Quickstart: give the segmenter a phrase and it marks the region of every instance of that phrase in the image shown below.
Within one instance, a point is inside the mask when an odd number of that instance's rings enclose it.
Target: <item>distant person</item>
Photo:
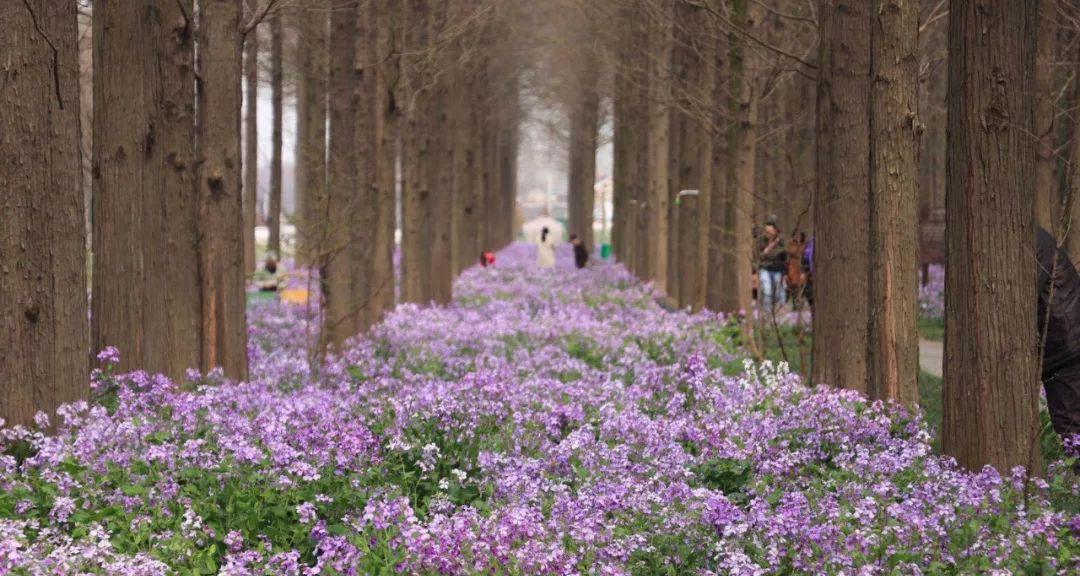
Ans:
[[[255,278],[259,291],[264,292],[275,292],[279,289],[282,279],[283,271],[274,254],[270,252],[267,256],[262,270],[256,273]]]
[[[1037,231],[1038,293],[1038,336],[1040,341],[1044,335],[1041,379],[1045,390],[1048,410],[1053,428],[1064,439],[1080,434],[1080,278],[1068,254],[1059,247],[1051,234],[1041,227]]]
[[[787,248],[787,267],[785,279],[789,292],[788,296],[790,301],[797,302],[802,300],[807,277],[807,273],[804,264],[803,254],[806,244],[806,236],[804,232],[795,232],[792,236]]]
[[[810,238],[803,250],[802,255],[803,269],[805,272],[805,281],[802,292],[803,298],[812,309],[814,302],[814,238]]]
[[[541,231],[540,241],[538,245],[537,258],[537,267],[548,269],[555,267],[555,252],[554,245],[548,227],[543,227]]]
[[[573,247],[574,257],[576,266],[579,270],[585,268],[588,263],[589,258],[589,254],[581,239],[575,234],[571,234],[570,240]]]
[[[495,262],[495,253],[488,251],[486,251],[481,253],[479,260],[481,267],[493,266]]]
[[[765,225],[759,244],[758,258],[759,264],[758,274],[760,289],[759,293],[761,302],[771,310],[778,305],[783,305],[786,301],[786,296],[783,281],[784,276],[787,270],[787,253],[779,230],[775,222],[770,221]]]

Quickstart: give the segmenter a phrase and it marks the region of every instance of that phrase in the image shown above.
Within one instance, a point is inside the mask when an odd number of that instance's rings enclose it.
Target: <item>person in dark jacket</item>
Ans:
[[[579,270],[585,268],[589,259],[589,254],[586,248],[583,244],[581,240],[576,234],[571,234],[570,240],[573,247],[574,257],[576,266]]]
[[[760,296],[762,304],[770,310],[786,302],[786,295],[783,280],[784,276],[787,271],[787,252],[785,248],[783,239],[777,226],[774,222],[770,222],[765,225],[759,244],[758,251]]]
[[[1067,253],[1060,248],[1051,234],[1041,227],[1037,230],[1038,290],[1038,336],[1042,346],[1042,379],[1053,429],[1064,439],[1080,433],[1080,277]]]

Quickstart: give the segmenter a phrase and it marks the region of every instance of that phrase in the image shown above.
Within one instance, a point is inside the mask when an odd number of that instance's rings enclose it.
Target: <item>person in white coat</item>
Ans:
[[[540,268],[553,268],[555,265],[555,249],[554,244],[547,227],[544,227],[541,232],[540,240],[538,245],[537,260],[537,266]]]

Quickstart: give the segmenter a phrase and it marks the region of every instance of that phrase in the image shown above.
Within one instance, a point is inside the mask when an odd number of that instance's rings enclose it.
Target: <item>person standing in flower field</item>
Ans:
[[[1058,244],[1051,234],[1040,227],[1037,232],[1038,290],[1038,336],[1042,351],[1042,372],[1041,376],[1052,426],[1068,447],[1080,441],[1080,277],[1069,256]]]
[[[760,242],[758,255],[759,265],[758,273],[760,285],[760,294],[761,302],[770,310],[775,308],[778,304],[783,305],[786,301],[783,279],[787,269],[787,254],[782,237],[774,220],[766,223]]]
[[[573,249],[576,267],[579,269],[585,268],[589,259],[589,255],[588,251],[577,234],[572,234],[570,239]]]
[[[541,231],[540,240],[538,244],[537,257],[537,267],[549,269],[555,267],[555,256],[554,245],[548,228],[544,227]]]

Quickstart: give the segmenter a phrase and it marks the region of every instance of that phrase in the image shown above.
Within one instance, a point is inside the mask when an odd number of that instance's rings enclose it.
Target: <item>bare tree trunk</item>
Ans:
[[[357,79],[355,75],[357,26],[360,8],[358,4],[349,0],[335,0],[331,5],[330,19],[328,105],[329,120],[328,159],[328,191],[323,226],[327,227],[321,260],[322,264],[321,276],[324,301],[323,326],[323,345],[339,347],[356,332],[356,314],[360,304],[353,297],[353,264],[348,251],[351,238],[350,220],[358,209],[356,130],[358,103]]]
[[[740,34],[730,33],[729,80],[730,108],[733,121],[727,141],[729,202],[726,207],[724,225],[726,240],[724,244],[727,248],[723,256],[723,277],[725,282],[722,293],[721,311],[732,313],[750,312],[752,307],[751,289],[754,260],[754,243],[752,224],[755,204],[754,183],[756,156],[756,140],[757,106],[753,86],[753,77],[747,73],[751,54],[746,47],[746,41]],[[748,0],[735,0],[732,9],[733,22],[748,33],[754,34],[756,8],[751,10],[747,5]]]
[[[812,369],[812,382],[867,392],[867,376],[869,225],[868,191],[869,121],[871,84],[870,67],[870,0],[839,0],[834,3],[823,3],[819,19],[821,33],[818,78],[818,180],[814,201],[815,231],[815,258]]]
[[[706,305],[710,310],[721,311],[740,304],[733,302],[733,297],[726,294],[728,283],[727,276],[733,271],[728,260],[729,238],[726,219],[728,212],[732,209],[733,197],[728,176],[730,157],[728,152],[729,130],[721,129],[728,121],[728,113],[724,105],[728,100],[730,76],[730,48],[727,32],[718,31],[715,40],[715,76],[713,98],[715,112],[713,116],[712,176],[710,188],[710,212],[708,220],[708,260]]]
[[[0,316],[0,416],[8,426],[31,424],[37,410],[52,413],[59,404],[82,399],[88,394],[86,262],[83,196],[80,186],[79,102],[76,5],[72,2],[32,1],[0,3],[0,54],[4,54],[4,81],[0,83],[0,191],[0,260],[6,263],[0,274],[0,291],[3,295]]]
[[[577,92],[570,106],[570,135],[568,195],[570,232],[577,235],[586,248],[591,251],[595,245],[593,234],[593,216],[595,204],[596,157],[597,137],[599,126],[599,96],[595,85],[595,71],[599,64],[593,54],[581,55],[580,69],[576,75]]]
[[[708,257],[708,228],[710,217],[713,154],[710,130],[715,74],[715,31],[708,13],[700,7],[681,0],[675,5],[676,25],[681,31],[683,77],[681,88],[679,153],[675,178],[677,190],[695,190],[698,194],[681,197],[687,206],[678,206],[678,220],[679,240],[677,246],[678,264],[678,302],[680,307],[689,307],[696,311],[705,306]]]
[[[258,135],[257,120],[259,75],[258,68],[259,38],[257,27],[245,35],[244,45],[245,53],[244,69],[246,89],[244,109],[244,138],[245,152],[243,168],[244,175],[243,184],[244,268],[245,273],[256,270],[255,229],[257,221],[258,189]]]
[[[426,304],[430,296],[428,276],[430,271],[429,218],[430,187],[426,175],[431,159],[431,135],[427,112],[431,101],[426,72],[429,37],[428,17],[429,9],[428,0],[408,0],[403,8],[405,37],[403,65],[404,82],[403,91],[405,104],[406,122],[403,128],[403,161],[404,183],[402,194],[402,246],[401,295],[404,302]]]
[[[161,21],[166,24],[162,40],[164,59],[160,64],[162,76],[162,114],[159,120],[165,168],[163,190],[167,262],[162,271],[167,289],[166,301],[168,329],[165,372],[177,379],[186,368],[200,366],[202,350],[201,318],[202,310],[199,269],[199,205],[195,163],[196,155],[195,124],[196,113],[194,36],[195,29],[190,17],[194,9],[194,0],[181,0],[160,6]]]
[[[374,5],[376,24],[376,54],[378,65],[376,80],[376,164],[375,235],[372,271],[371,314],[371,323],[378,323],[395,304],[395,276],[393,264],[393,256],[395,245],[396,218],[397,150],[397,121],[399,109],[393,93],[399,74],[399,61],[395,44],[395,32],[398,28],[398,9],[394,0],[375,0]]]
[[[670,123],[671,84],[670,67],[672,44],[672,5],[670,0],[662,0],[658,8],[658,13],[649,24],[649,49],[652,55],[649,61],[648,136],[647,150],[648,160],[648,191],[645,207],[647,223],[647,249],[645,279],[652,280],[658,292],[665,293],[667,281],[669,229],[668,224],[669,184],[668,180],[670,145],[669,139]]]
[[[1034,132],[1037,138],[1034,188],[1036,223],[1048,230],[1055,230],[1054,213],[1053,207],[1059,188],[1056,174],[1057,160],[1055,152],[1057,147],[1055,88],[1056,41],[1059,28],[1057,21],[1059,17],[1055,0],[1038,0],[1038,13],[1036,22],[1035,91]]]
[[[197,140],[199,147],[200,273],[202,296],[203,370],[221,367],[227,377],[243,381],[247,376],[247,326],[245,314],[245,277],[243,263],[243,222],[240,171],[240,129],[242,52],[241,20],[243,9],[243,0],[210,0],[201,4],[199,39],[200,48],[198,109],[199,115]]]
[[[1030,186],[1036,157],[1031,138],[1033,71],[1035,63],[1035,0],[950,1],[949,38],[946,309],[943,451],[974,471],[989,464],[1004,472],[1019,464],[1037,471],[1040,466],[1038,400],[1040,383],[1034,330],[1037,298],[1034,235],[1034,194]]]
[[[359,8],[356,33],[356,62],[354,69],[357,76],[356,82],[355,155],[356,163],[354,167],[357,184],[355,208],[347,217],[349,241],[346,250],[351,276],[351,300],[354,304],[352,324],[355,333],[365,332],[373,323],[371,300],[378,212],[377,175],[377,86],[376,23],[373,4],[369,2]]]
[[[326,214],[327,158],[326,136],[328,60],[327,41],[328,35],[327,0],[317,0],[305,7],[301,13],[297,57],[299,77],[297,117],[297,170],[296,191],[298,203],[298,233],[299,238],[298,263],[305,265],[318,265],[325,241],[326,222],[322,218]]]
[[[269,235],[267,252],[282,258],[280,232],[281,224],[282,184],[282,159],[283,143],[282,139],[283,117],[283,41],[282,18],[279,10],[272,15],[271,26],[271,71],[273,122],[272,129],[272,146],[267,221]]]
[[[199,365],[199,312],[195,189],[190,174],[194,131],[191,45],[188,24],[175,4],[163,11],[174,19],[160,19],[145,5],[103,3],[93,13],[95,28],[95,121],[93,218],[95,296],[92,300],[92,344],[95,351],[114,345],[122,352],[121,370],[143,369],[181,378],[187,368]],[[185,265],[180,274],[169,273],[177,267]],[[172,30],[161,27],[163,23],[179,27]]]
[[[870,253],[874,255],[874,264],[869,266],[868,391],[871,398],[894,400],[914,409],[918,403],[919,343],[916,322],[918,311],[918,117],[918,44],[919,6],[900,0],[875,0],[871,13],[871,76],[873,80],[869,128],[871,150],[869,171]]]
[[[453,182],[454,150],[451,118],[448,110],[451,96],[450,86],[455,54],[446,47],[441,47],[436,56],[440,73],[435,80],[429,109],[424,112],[428,115],[432,136],[430,162],[426,175],[430,183],[430,217],[429,295],[431,300],[438,304],[448,304],[452,298],[453,271],[452,266],[453,252],[450,216],[453,206]],[[433,3],[430,21],[430,38],[433,46],[439,46],[447,28],[449,15],[447,3]]]

